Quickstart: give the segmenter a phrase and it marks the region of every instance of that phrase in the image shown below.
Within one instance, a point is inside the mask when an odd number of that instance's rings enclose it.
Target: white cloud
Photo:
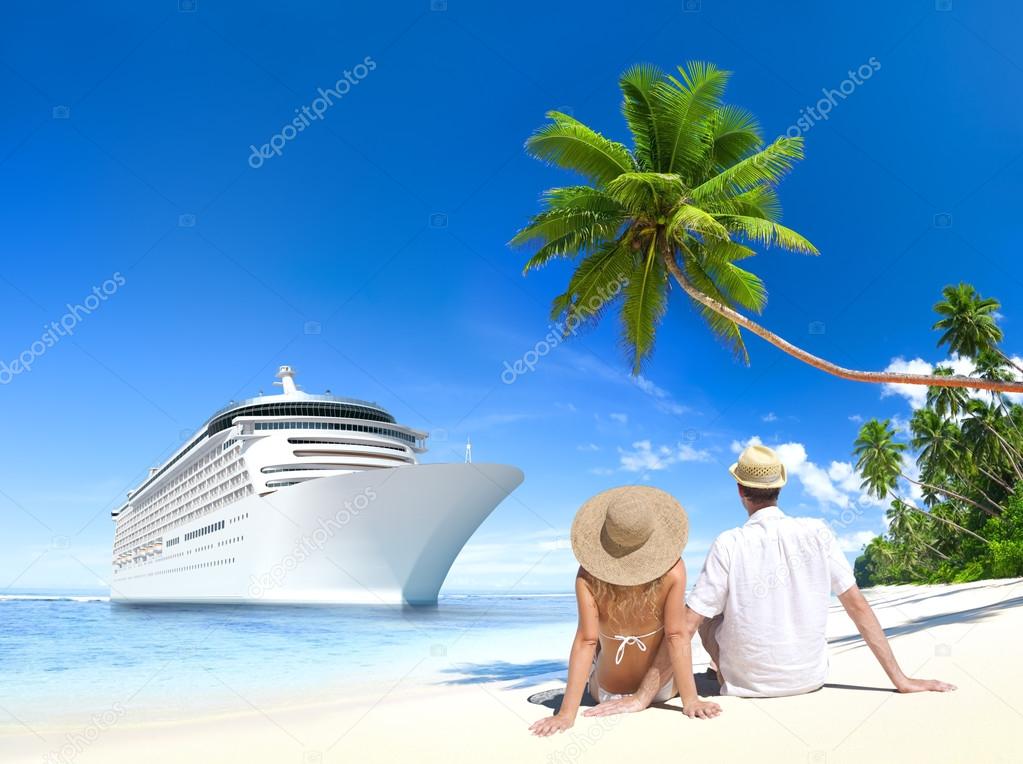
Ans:
[[[854,414],[847,417],[850,422],[860,423],[864,421],[862,416],[858,414]]]
[[[504,589],[515,585],[521,592],[535,588],[557,588],[570,591],[572,578],[578,567],[571,550],[568,529],[551,529],[516,534],[484,535],[479,538],[474,537],[460,552],[445,583],[445,589]]]
[[[951,367],[955,375],[970,376],[974,374],[975,366],[969,358],[954,355],[936,364],[932,364],[920,358],[907,361],[901,357],[894,358],[885,369],[886,372],[917,374],[932,374],[935,365]],[[926,405],[927,387],[920,385],[896,384],[885,383],[882,387],[882,397],[897,395],[904,397],[915,411]],[[970,390],[971,397],[989,401],[988,393],[981,390]],[[1010,393],[1006,396],[1014,402],[1023,403],[1023,393]],[[1023,366],[1023,358],[1014,355],[1011,360]],[[1010,368],[1017,380],[1023,378],[1023,374]]]
[[[895,413],[890,419],[892,427],[896,433],[904,437],[908,438],[912,436],[912,432],[909,420],[906,419]]]
[[[623,413],[612,413],[608,416],[613,420],[618,422],[624,425],[628,423],[628,418],[627,414]]]
[[[857,553],[861,551],[863,547],[871,541],[877,534],[872,531],[866,530],[852,532],[847,534],[841,534],[837,536],[838,545],[843,552],[852,553]]]
[[[663,445],[655,448],[649,440],[633,442],[631,451],[619,447],[620,463],[620,469],[629,472],[643,472],[664,470],[676,463],[696,461],[704,462],[713,460],[710,454],[707,450],[698,450],[687,444],[681,443],[674,446]]]
[[[921,408],[926,405],[927,387],[920,385],[898,384],[884,383],[880,394],[884,397],[899,395],[907,399],[914,410]],[[905,374],[927,375],[932,373],[933,365],[919,358],[907,361],[901,357],[896,357],[883,371]]]
[[[674,415],[679,415],[689,412],[689,408],[678,403],[674,400],[670,393],[657,385],[647,378],[640,375],[631,378],[633,382],[641,391],[654,398],[657,406],[661,410]]]
[[[577,446],[577,451],[590,452],[595,452],[600,450],[600,447],[594,443],[590,442],[592,443],[582,444]]]
[[[701,462],[710,461],[711,457],[709,452],[702,449],[698,450],[687,444],[679,444],[677,454],[678,460],[684,462],[693,461],[697,461]]]
[[[589,472],[594,475],[603,476],[614,474],[615,470],[609,468],[603,467],[590,468]]]
[[[762,421],[766,423],[770,423],[774,422],[778,420],[778,416],[773,412],[769,412],[762,417]]]
[[[841,490],[851,493],[859,491],[862,480],[860,476],[856,471],[851,463],[847,462],[832,461],[828,469],[828,477],[838,485]]]
[[[908,453],[902,453],[902,472],[906,475],[914,480],[919,480],[920,476],[920,471],[915,458]],[[903,481],[910,496],[913,500],[918,502],[923,499],[923,491],[921,487],[910,481]]]
[[[805,446],[797,441],[771,445],[785,466],[789,477],[798,480],[806,494],[815,499],[824,508],[848,509],[857,506],[879,506],[883,503],[869,497],[860,488],[862,478],[850,462],[832,461],[826,470],[809,459]],[[733,441],[730,449],[737,454],[750,445],[764,445],[760,436],[754,436],[743,442]]]

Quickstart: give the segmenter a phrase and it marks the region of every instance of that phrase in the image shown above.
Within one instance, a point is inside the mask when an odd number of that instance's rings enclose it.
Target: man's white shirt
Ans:
[[[720,649],[720,668],[724,678],[722,694],[753,697],[790,695],[813,691],[824,684],[828,670],[828,656],[825,632],[831,593],[842,594],[855,584],[855,577],[830,528],[819,519],[787,517],[777,506],[757,510],[742,527],[723,532],[713,543],[702,571],[686,602],[691,609],[708,619],[723,613],[723,620],[715,633]]]

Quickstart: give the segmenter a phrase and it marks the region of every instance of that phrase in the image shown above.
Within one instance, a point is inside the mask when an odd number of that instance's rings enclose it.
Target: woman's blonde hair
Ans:
[[[599,612],[612,627],[625,627],[630,624],[643,621],[660,620],[662,616],[659,594],[661,584],[665,574],[643,584],[627,586],[612,584],[597,578],[582,568],[582,576],[596,602]]]

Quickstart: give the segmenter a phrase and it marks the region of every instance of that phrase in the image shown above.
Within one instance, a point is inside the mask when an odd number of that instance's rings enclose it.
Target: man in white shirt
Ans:
[[[825,632],[831,593],[836,595],[898,692],[948,691],[956,688],[942,681],[911,679],[901,671],[878,620],[855,583],[853,573],[830,528],[822,520],[787,517],[777,506],[778,495],[786,480],[785,468],[773,450],[756,444],[747,448],[729,470],[738,483],[739,497],[750,518],[743,526],[722,533],[712,545],[702,572],[688,597],[684,626],[668,634],[663,644],[676,640],[687,646],[697,631],[712,660],[722,694],[755,697],[785,696],[815,691],[825,683],[828,669],[828,653]],[[591,708],[587,715],[604,715],[642,710],[650,704],[650,688],[661,688],[672,667],[664,647],[636,695]]]

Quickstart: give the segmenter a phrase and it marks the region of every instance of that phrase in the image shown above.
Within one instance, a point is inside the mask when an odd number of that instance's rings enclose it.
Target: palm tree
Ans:
[[[862,488],[881,500],[890,497],[898,499],[911,509],[929,518],[938,520],[988,544],[987,540],[970,530],[946,518],[927,512],[895,493],[900,479],[908,479],[902,472],[902,456],[907,448],[906,444],[895,440],[895,432],[889,420],[880,421],[873,418],[863,425],[854,444],[854,455],[858,458],[856,467],[864,477]]]
[[[886,512],[889,533],[893,538],[901,540],[909,546],[916,544],[921,545],[945,561],[951,558],[925,540],[922,525],[922,519],[918,513],[913,511],[912,507],[899,499],[894,499]]]
[[[955,419],[965,409],[969,399],[969,394],[965,389],[936,386],[929,386],[927,391],[926,402],[928,408],[933,409],[940,417]],[[934,376],[947,377],[953,375],[953,370],[946,366],[936,366],[933,371]]]
[[[524,270],[538,269],[554,258],[580,258],[566,290],[553,301],[552,314],[573,323],[598,320],[610,305],[618,307],[623,340],[636,374],[653,348],[656,331],[667,309],[671,277],[688,296],[714,332],[748,363],[741,326],[797,359],[833,375],[856,381],[978,388],[1023,392],[1023,384],[952,376],[945,377],[847,370],[793,345],[745,316],[740,310],[759,313],[767,302],[763,281],[737,264],[755,255],[754,246],[776,247],[813,255],[818,251],[806,238],[779,223],[780,208],[774,188],[803,155],[802,138],[780,137],[765,147],[756,119],[748,112],[721,102],[729,74],[708,63],[694,62],[678,69],[678,78],[649,65],[635,65],[620,78],[624,116],[632,136],[632,148],[610,140],[567,114],[548,111],[549,122],[527,139],[525,150],[535,158],[579,174],[587,183],[548,190],[543,197],[544,209],[513,237],[511,245],[540,244]]]
[[[1007,363],[1015,366],[1015,364],[996,348],[984,348],[979,351],[974,359],[975,373],[982,378],[1000,381],[1013,380],[1014,376],[1007,367]],[[1023,438],[1023,433],[1017,425],[1011,414],[1011,405],[1004,394],[996,391],[990,391],[991,403],[996,406],[1003,419],[1012,429],[1016,436]]]
[[[970,450],[978,460],[983,459],[992,464],[1008,463],[1018,480],[1023,481],[1023,470],[1020,463],[1023,458],[1023,454],[1010,443],[999,430],[1003,419],[995,405],[990,405],[981,400],[971,399],[966,406],[967,415],[962,424],[963,441],[968,443]]]
[[[1003,333],[995,319],[1000,302],[993,298],[982,298],[972,285],[961,283],[956,286],[948,285],[942,290],[944,300],[935,304],[934,309],[942,318],[932,327],[943,332],[938,342],[939,347],[946,345],[951,352],[976,359],[983,351],[988,350],[996,354],[1006,363],[1023,373],[1023,369],[997,347],[1003,338]]]
[[[923,464],[921,481],[912,481],[925,489],[925,496],[935,497],[937,493],[966,501],[990,516],[996,516],[1003,510],[985,492],[968,480],[964,473],[964,466],[969,452],[962,448],[959,428],[953,423],[944,419],[932,410],[923,407],[915,412],[910,422],[910,428],[913,435],[911,442],[912,447],[919,452],[918,463]],[[940,476],[950,472],[959,478],[961,482],[976,489],[998,512],[993,511],[943,485]]]

